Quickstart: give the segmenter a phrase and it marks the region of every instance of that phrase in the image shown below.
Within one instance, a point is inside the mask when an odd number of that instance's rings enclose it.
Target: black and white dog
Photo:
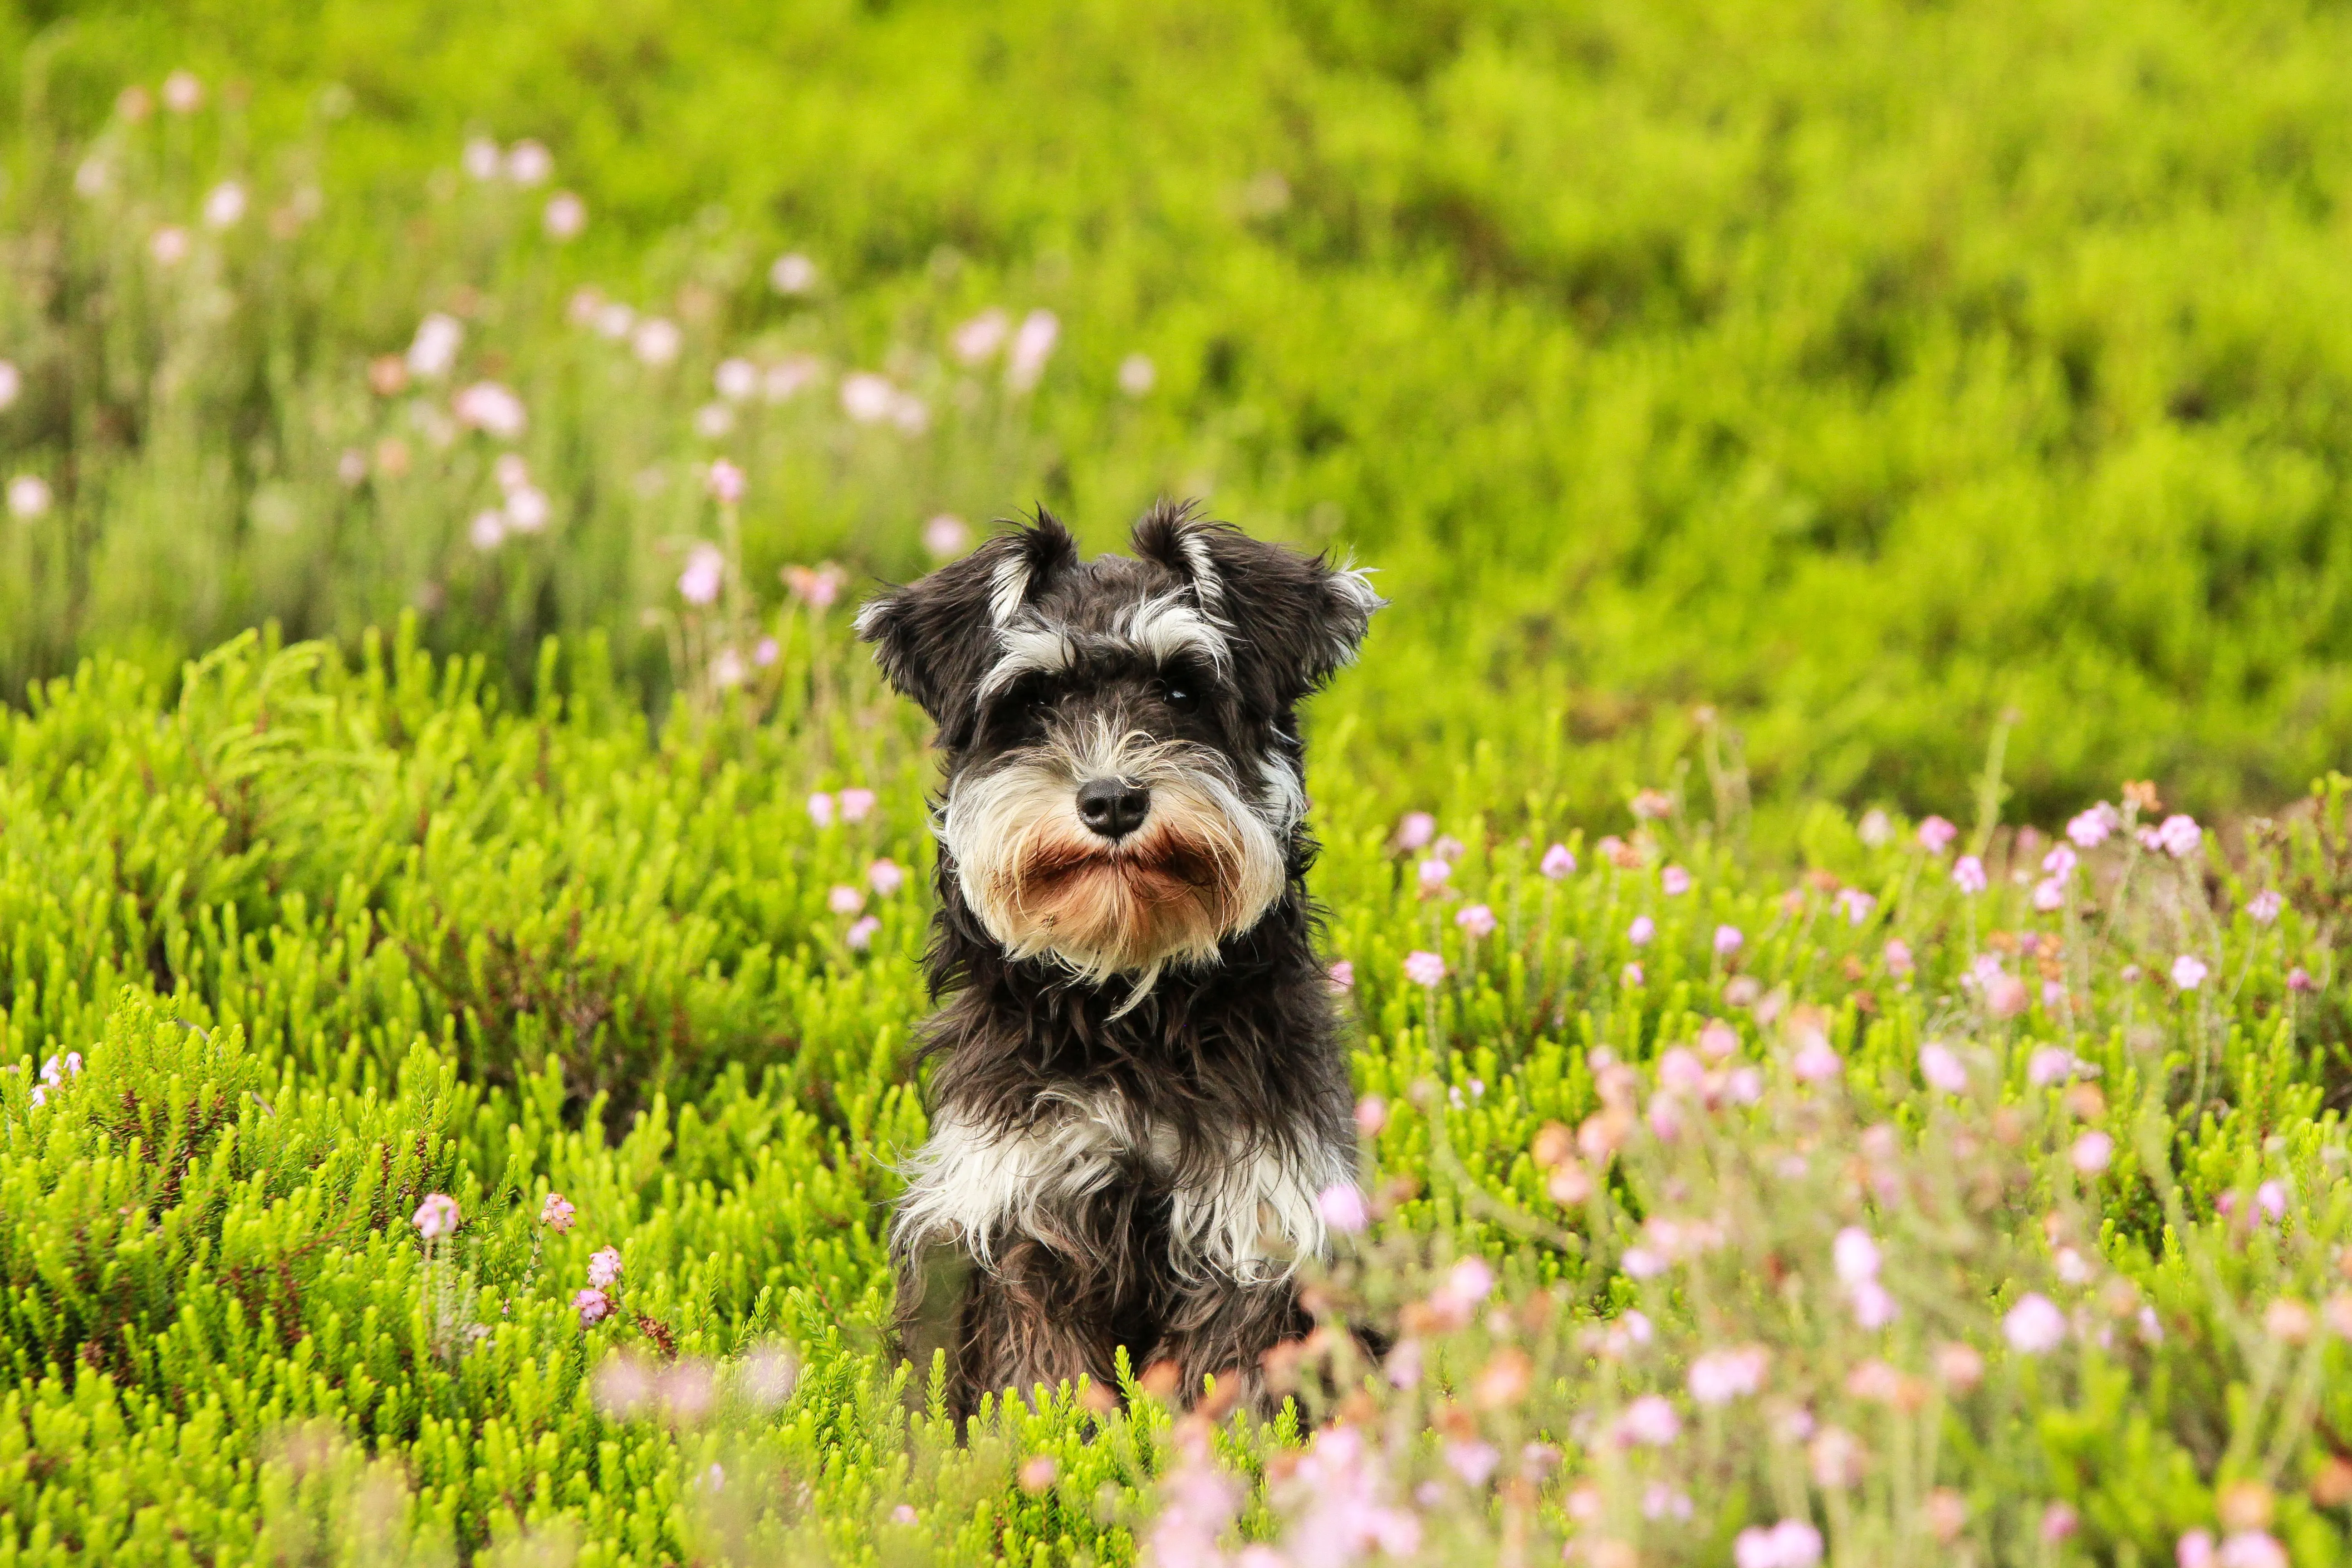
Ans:
[[[1171,1362],[1190,1401],[1214,1373],[1222,1388],[1262,1401],[1261,1355],[1309,1326],[1296,1299],[1295,1270],[1329,1244],[1318,1194],[1356,1177],[1349,1081],[1303,878],[1316,852],[1307,830],[1297,704],[1353,656],[1381,600],[1364,578],[1161,503],[1133,530],[1134,556],[1080,560],[1073,537],[1048,514],[863,607],[856,624],[890,682],[933,717],[945,757],[930,983],[946,1002],[926,1030],[936,1069],[932,1129],[893,1221],[900,1341],[921,1382],[944,1349],[955,1408],[968,1411],[982,1394],[1090,1377],[1109,1389],[1119,1346],[1138,1368]]]

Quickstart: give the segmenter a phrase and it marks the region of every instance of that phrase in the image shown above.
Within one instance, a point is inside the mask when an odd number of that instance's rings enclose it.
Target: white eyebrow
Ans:
[[[1231,658],[1226,637],[1211,619],[1173,594],[1145,600],[1126,613],[1118,635],[1163,665],[1184,652],[1193,652],[1208,660],[1220,673],[1225,669]]]
[[[1066,628],[1032,619],[1001,632],[1003,652],[981,682],[975,696],[975,706],[981,705],[1026,674],[1055,673],[1067,669],[1076,659],[1076,644]]]

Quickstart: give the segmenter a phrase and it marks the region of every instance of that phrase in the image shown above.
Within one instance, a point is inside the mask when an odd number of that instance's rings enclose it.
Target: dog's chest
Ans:
[[[1126,1186],[1165,1198],[1171,1264],[1182,1274],[1218,1274],[1244,1284],[1284,1279],[1306,1258],[1324,1256],[1329,1241],[1317,1197],[1327,1186],[1353,1178],[1346,1152],[1326,1147],[1309,1134],[1233,1139],[1223,1149],[1186,1150],[1171,1126],[1138,1113],[1112,1094],[1057,1102],[1029,1124],[1004,1131],[947,1111],[909,1166],[910,1182],[893,1227],[901,1247],[953,1238],[984,1264],[1010,1239],[1026,1235],[1055,1242],[1082,1231],[1072,1220],[1089,1205]]]

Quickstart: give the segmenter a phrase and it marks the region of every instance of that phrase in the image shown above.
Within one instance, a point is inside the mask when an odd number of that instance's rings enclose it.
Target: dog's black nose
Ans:
[[[1150,791],[1118,779],[1096,779],[1080,785],[1076,793],[1076,805],[1081,820],[1098,835],[1115,841],[1130,834],[1144,822],[1150,812]]]

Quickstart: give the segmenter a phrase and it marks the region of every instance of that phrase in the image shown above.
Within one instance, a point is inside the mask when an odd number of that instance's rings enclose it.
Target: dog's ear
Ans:
[[[1186,582],[1202,614],[1227,632],[1234,646],[1234,677],[1245,700],[1265,711],[1280,711],[1313,690],[1355,657],[1373,612],[1386,605],[1360,569],[1248,537],[1232,524],[1202,520],[1195,503],[1161,501],[1135,526],[1132,542],[1139,557],[1156,562]]]
[[[893,687],[919,704],[940,726],[943,742],[952,748],[967,743],[973,725],[973,695],[1001,649],[1001,632],[1060,574],[1078,563],[1076,542],[1059,521],[1040,509],[1034,522],[1001,532],[971,553],[908,584],[886,590],[863,605],[855,623],[860,637],[876,644],[877,663]]]

